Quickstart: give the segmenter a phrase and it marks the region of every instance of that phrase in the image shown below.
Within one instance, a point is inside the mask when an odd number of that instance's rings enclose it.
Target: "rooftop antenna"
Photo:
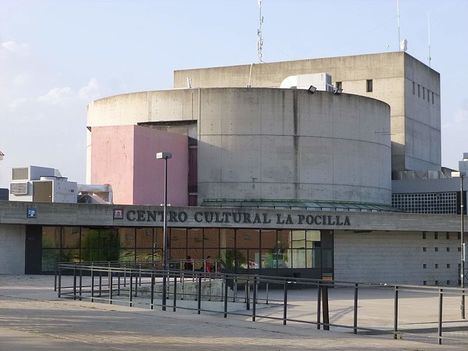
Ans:
[[[430,68],[431,66],[431,40],[430,23],[430,14],[428,11],[427,16],[427,21],[428,39],[428,64]]]
[[[401,43],[400,32],[400,11],[399,0],[396,0],[397,10],[397,22],[398,40],[398,46],[396,47],[400,48]]]
[[[257,51],[258,59],[259,63],[263,63],[263,40],[262,27],[264,19],[262,15],[262,0],[257,0],[259,9],[259,25],[257,31]]]

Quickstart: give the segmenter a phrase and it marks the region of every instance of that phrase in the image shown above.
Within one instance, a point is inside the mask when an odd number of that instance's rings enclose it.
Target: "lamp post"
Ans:
[[[460,224],[461,250],[460,275],[462,292],[461,311],[461,315],[462,319],[465,319],[465,295],[463,290],[464,288],[464,282],[465,276],[464,278],[465,262],[465,253],[464,230],[464,173],[460,171]]]
[[[168,269],[168,246],[167,223],[167,195],[168,191],[167,186],[167,168],[168,159],[172,158],[172,154],[169,152],[159,152],[155,155],[157,159],[165,159],[164,172],[164,190],[163,227],[163,271],[162,304],[162,310],[166,311],[167,285],[166,273]]]

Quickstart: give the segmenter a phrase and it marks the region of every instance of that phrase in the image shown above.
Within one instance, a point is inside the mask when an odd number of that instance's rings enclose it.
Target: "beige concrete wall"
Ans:
[[[201,113],[198,123],[199,132],[198,159],[198,193],[199,203],[206,199],[302,199],[350,201],[380,203],[391,203],[390,138],[388,134],[376,132],[390,129],[389,106],[377,100],[346,94],[338,95],[322,92],[311,94],[304,90],[233,88],[229,89],[203,89],[201,93]]]
[[[391,129],[381,132],[391,134],[392,144],[392,170],[411,169],[415,170],[436,169],[440,167],[440,104],[433,106],[429,115],[427,107],[422,108],[413,108],[409,101],[407,80],[413,78],[429,87],[435,92],[439,92],[440,78],[438,73],[404,52],[391,52],[387,53],[290,61],[238,66],[180,70],[174,71],[174,88],[186,87],[187,78],[191,78],[193,87],[245,87],[249,85],[256,87],[279,87],[282,80],[291,75],[326,72],[331,74],[334,82],[341,81],[344,92],[372,97],[383,101],[391,106]],[[366,92],[366,79],[373,79],[373,92]]]
[[[25,270],[25,225],[16,225],[0,224],[0,274],[24,274]]]
[[[452,231],[447,238],[447,232],[438,232],[435,240],[435,232],[427,232],[424,240],[422,232],[387,232],[379,231],[359,232],[336,230],[334,237],[334,271],[336,280],[382,283],[419,284],[435,285],[436,281],[441,285],[457,285],[458,281],[459,245],[458,234]]]

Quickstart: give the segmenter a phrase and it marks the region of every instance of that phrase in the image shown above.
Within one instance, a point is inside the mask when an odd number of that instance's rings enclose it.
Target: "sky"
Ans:
[[[112,0],[28,0],[0,0],[0,149],[6,156],[0,163],[0,187],[7,187],[11,177],[11,168],[32,165],[56,167],[71,180],[85,183],[86,143],[86,107],[89,102],[100,97],[135,91],[166,89],[172,88],[172,73],[174,69],[230,65],[257,62],[257,41],[258,9],[257,0]],[[394,51],[398,50],[396,0],[263,0],[264,36],[263,58],[265,62]],[[468,152],[468,90],[464,88],[468,80],[468,0],[400,0],[400,18],[401,38],[408,39],[408,53],[428,64],[428,14],[431,22],[431,66],[441,74],[442,130],[442,166],[457,168],[463,152]]]

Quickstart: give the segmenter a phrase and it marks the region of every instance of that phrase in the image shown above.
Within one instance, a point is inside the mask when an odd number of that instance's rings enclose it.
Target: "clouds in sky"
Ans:
[[[101,85],[96,78],[91,77],[81,85],[63,84],[65,80],[46,64],[41,59],[31,48],[29,44],[11,40],[0,42],[0,112],[0,149],[6,154],[0,165],[0,187],[7,187],[10,179],[10,171],[12,167],[34,165],[49,166],[59,168],[63,174],[73,180],[84,181],[86,109],[87,103],[103,94]]]

